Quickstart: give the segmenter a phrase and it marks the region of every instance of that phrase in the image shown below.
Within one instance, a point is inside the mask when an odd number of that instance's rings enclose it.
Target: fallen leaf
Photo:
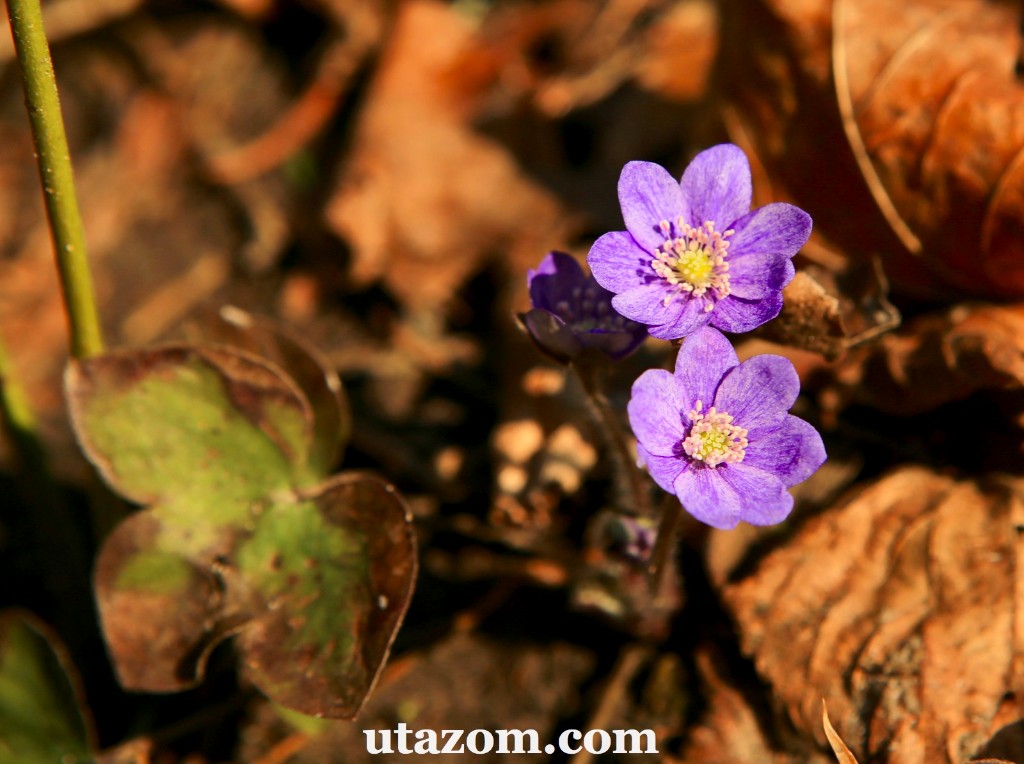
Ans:
[[[800,756],[777,750],[769,741],[769,736],[761,726],[758,716],[743,693],[725,673],[713,650],[704,647],[695,654],[696,668],[708,705],[703,715],[691,729],[681,758],[682,762],[699,762],[703,764],[804,764],[825,764],[828,760],[811,752]]]
[[[899,331],[887,334],[875,343],[850,354],[834,371],[840,399],[863,403],[887,412],[904,416],[925,412],[983,390],[1015,390],[1024,387],[1024,305],[959,305],[943,312],[924,315],[910,322]]]
[[[823,744],[820,699],[827,696],[840,723],[837,731],[861,760],[882,758],[891,764],[957,764],[983,752],[1000,729],[1020,717],[1019,629],[1021,548],[1017,530],[1024,519],[1024,506],[1015,484],[995,479],[981,483],[940,476],[920,467],[906,467],[868,486],[798,528],[786,544],[768,552],[747,576],[723,588],[723,597],[737,624],[744,652],[749,654],[780,705],[803,733]]]
[[[502,146],[476,133],[470,125],[475,92],[466,88],[457,75],[459,62],[475,41],[472,22],[450,6],[428,0],[400,4],[394,27],[357,124],[352,156],[347,158],[326,211],[327,222],[352,248],[351,278],[358,287],[382,280],[393,295],[414,313],[444,307],[459,287],[493,255],[530,261],[565,238],[568,216],[555,197],[527,178]]]
[[[829,718],[827,710],[827,706],[823,698],[822,703],[822,723],[825,735],[837,758],[840,764],[858,764],[857,760],[838,734],[835,730]]]
[[[920,0],[894,5],[874,0],[810,0],[800,3],[758,0],[732,3],[723,15],[722,82],[728,104],[727,119],[737,141],[753,148],[774,183],[812,213],[818,230],[854,260],[880,255],[893,284],[902,291],[947,298],[966,294],[1012,298],[1024,295],[1024,196],[1020,192],[1024,167],[1024,92],[1016,72],[1021,41],[1019,4],[977,0]]]

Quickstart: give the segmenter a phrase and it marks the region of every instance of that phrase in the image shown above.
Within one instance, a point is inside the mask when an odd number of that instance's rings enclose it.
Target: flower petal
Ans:
[[[674,484],[679,475],[685,468],[685,462],[677,457],[670,457],[658,456],[651,454],[644,449],[642,445],[638,444],[637,449],[640,463],[645,467],[656,484],[664,490],[670,493],[675,493]]]
[[[651,282],[653,283],[635,287],[612,298],[612,306],[619,313],[628,318],[650,326],[662,324],[674,320],[680,308],[678,304],[673,303],[668,306],[664,305],[664,299],[669,293],[666,288],[665,282]]]
[[[739,464],[713,468],[699,468],[680,474],[675,483],[675,491],[687,511],[700,521],[719,529],[733,529],[741,519],[754,525],[766,525],[779,522],[792,511],[793,500],[780,479],[771,474]]]
[[[618,195],[627,230],[642,247],[652,252],[665,241],[665,236],[658,226],[662,220],[673,222],[679,217],[687,213],[686,203],[678,181],[674,179],[664,167],[650,162],[631,161],[624,166],[618,184]]]
[[[812,221],[809,215],[798,207],[784,203],[773,203],[752,211],[733,223],[734,235],[730,238],[729,255],[730,263],[749,255],[772,253],[790,257],[794,256],[806,242],[812,229]]]
[[[795,269],[791,258],[773,254],[762,256],[746,256],[735,261],[729,260],[729,283],[731,294],[736,297],[747,300],[762,299],[775,292],[779,292],[793,280]]]
[[[678,381],[670,372],[660,369],[652,369],[645,372],[634,382],[630,399],[627,405],[627,412],[634,435],[647,452],[659,456],[672,456],[675,448],[684,436],[684,418],[689,409],[686,401],[681,398]]]
[[[583,345],[568,326],[559,318],[546,310],[535,308],[523,314],[519,314],[519,318],[529,334],[540,350],[560,363],[567,363],[578,356],[583,349]]]
[[[671,340],[683,338],[691,334],[699,328],[706,326],[710,318],[710,314],[704,310],[705,301],[682,295],[674,298],[670,308],[674,308],[678,311],[677,315],[665,323],[650,327],[649,334],[659,339]]]
[[[787,415],[781,426],[765,431],[752,430],[749,434],[749,442],[742,464],[775,474],[787,486],[793,486],[808,478],[823,464],[827,457],[821,436],[813,426],[798,417]]]
[[[678,475],[674,483],[673,491],[680,500],[685,510],[700,521],[719,529],[733,529],[738,524],[743,504],[740,497],[732,487],[722,479],[717,468],[697,468],[687,470]]]
[[[586,258],[596,282],[609,291],[620,293],[654,281],[658,278],[650,264],[653,257],[638,245],[631,235],[623,230],[602,235],[592,246]]]
[[[706,408],[710,406],[723,376],[740,362],[730,342],[717,330],[708,327],[704,327],[697,330],[686,339],[677,356],[674,375],[678,381],[681,402],[685,405],[682,413],[686,416],[697,400],[701,400]]]
[[[626,357],[642,344],[648,335],[645,326],[632,322],[627,322],[627,326],[621,331],[594,329],[576,334],[576,337],[584,347],[596,350],[616,360]]]
[[[713,326],[725,331],[736,333],[747,332],[777,317],[781,311],[783,304],[782,291],[768,293],[764,298],[756,300],[748,300],[731,295],[717,302],[708,322]]]
[[[722,471],[722,478],[736,493],[741,499],[740,518],[748,523],[761,526],[775,524],[785,519],[792,510],[794,501],[785,484],[776,476],[741,463],[726,466]]]
[[[565,253],[552,250],[540,263],[537,268],[528,271],[527,278],[531,302],[534,308],[553,311],[558,301],[571,300],[573,289],[584,285],[587,279],[585,274],[576,259]]]
[[[714,404],[719,411],[724,411],[733,417],[735,424],[748,430],[778,426],[782,424],[799,393],[800,381],[792,363],[784,357],[773,355],[758,355],[749,359],[727,373],[718,388]]]
[[[697,155],[684,172],[681,185],[684,196],[689,205],[690,225],[697,227],[713,221],[720,232],[732,227],[733,222],[750,212],[752,197],[752,184],[750,167],[746,156],[740,148],[732,144],[722,144],[708,149]]]

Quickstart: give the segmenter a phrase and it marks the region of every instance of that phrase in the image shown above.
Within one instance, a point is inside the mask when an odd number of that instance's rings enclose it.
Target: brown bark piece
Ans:
[[[889,475],[803,526],[786,544],[768,555],[750,576],[724,588],[724,599],[737,620],[744,648],[798,728],[824,745],[820,700],[827,699],[837,731],[859,759],[904,764],[960,762],[985,753],[988,741],[1005,725],[1021,717],[1021,580],[1017,532],[1024,507],[1013,485],[996,481],[986,484],[956,480],[912,466]]]

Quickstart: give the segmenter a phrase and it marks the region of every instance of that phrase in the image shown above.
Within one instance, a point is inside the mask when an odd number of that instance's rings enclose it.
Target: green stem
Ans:
[[[13,38],[21,71],[48,217],[53,238],[68,320],[72,355],[78,359],[102,353],[103,343],[88,262],[84,231],[77,202],[72,169],[49,48],[44,31],[39,0],[6,0]]]

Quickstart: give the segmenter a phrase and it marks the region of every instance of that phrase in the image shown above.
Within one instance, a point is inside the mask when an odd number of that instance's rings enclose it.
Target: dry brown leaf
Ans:
[[[1019,5],[991,0],[916,0],[898,5],[875,0],[810,0],[800,3],[761,0],[732,3],[723,17],[724,81],[730,105],[728,117],[736,139],[756,149],[769,174],[813,214],[818,228],[850,256],[860,258],[880,253],[896,287],[920,293],[995,295],[1010,298],[1024,295],[1024,91],[1015,73],[1021,42]]]
[[[455,633],[429,649],[393,660],[356,724],[332,724],[308,740],[307,745],[288,760],[297,764],[313,764],[343,761],[349,764],[377,761],[383,757],[369,754],[364,730],[394,730],[398,719],[414,730],[430,729],[437,732],[457,726],[467,730],[536,729],[541,746],[556,737],[557,722],[579,711],[578,687],[592,672],[593,656],[588,650],[568,644],[537,645],[500,643],[478,635]],[[538,755],[512,754],[499,756],[502,761],[517,762],[539,761]],[[244,761],[256,761],[257,751],[242,751]],[[456,761],[467,757],[451,755],[441,757],[440,761]],[[410,733],[410,747],[417,742]],[[398,745],[392,734],[392,746]]]
[[[956,306],[945,313],[926,315],[912,322],[899,332],[886,335],[876,344],[848,357],[836,371],[842,399],[852,399],[894,414],[910,415],[927,411],[946,403],[962,399],[979,390],[1020,389],[1024,384],[1024,305]]]
[[[701,720],[691,729],[681,761],[703,764],[804,764],[829,764],[830,760],[814,753],[799,757],[775,750],[761,726],[756,713],[751,707],[741,691],[726,677],[712,652],[703,647],[696,655],[696,665],[704,692],[708,699],[708,708]]]
[[[857,760],[839,735],[835,730],[828,715],[826,702],[822,699],[822,722],[825,735],[837,758],[840,764],[858,764]]]
[[[472,23],[455,9],[432,0],[417,0],[401,5],[393,32],[359,118],[352,155],[343,167],[335,193],[326,211],[328,224],[352,246],[351,279],[360,286],[382,279],[391,292],[415,313],[445,305],[463,282],[494,254],[531,261],[566,237],[567,215],[555,198],[521,174],[506,150],[471,131],[474,89],[457,76],[456,67],[474,41]]]
[[[718,45],[717,8],[707,0],[684,0],[678,3],[659,0],[561,0],[539,4],[513,4],[499,8],[485,21],[481,46],[472,52],[475,66],[500,70],[506,96],[528,98],[540,113],[556,118],[597,103],[630,82],[667,100],[682,102],[698,100],[706,95],[710,71]]]
[[[798,728],[824,746],[820,712],[821,697],[828,697],[841,736],[860,759],[900,764],[959,764],[974,756],[990,755],[1002,728],[1022,717],[1022,676],[1019,658],[1024,648],[1021,560],[1024,553],[1017,530],[1024,522],[1024,506],[1016,486],[996,479],[983,484],[956,480],[911,466],[882,479],[802,526],[786,544],[768,554],[748,577],[724,587],[724,599],[736,620],[744,649]]]

